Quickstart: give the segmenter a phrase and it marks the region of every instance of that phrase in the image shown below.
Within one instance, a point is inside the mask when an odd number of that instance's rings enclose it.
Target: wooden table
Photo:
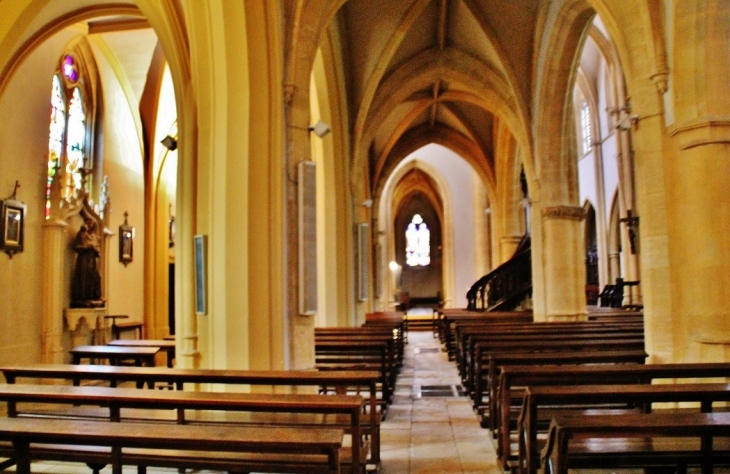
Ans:
[[[113,474],[121,474],[123,464],[134,464],[145,467],[164,460],[164,465],[175,464],[178,468],[219,469],[246,472],[258,463],[259,469],[274,472],[292,472],[288,470],[274,470],[273,465],[280,459],[290,455],[326,455],[327,464],[297,472],[319,472],[340,473],[339,455],[343,432],[337,429],[315,430],[296,428],[284,428],[183,425],[171,429],[167,426],[153,423],[110,423],[76,420],[0,418],[0,440],[13,442],[8,454],[17,460],[17,473],[30,474],[30,461],[40,458],[84,460],[95,462],[111,462]],[[259,459],[246,463],[243,453],[255,453]],[[84,446],[110,447],[110,452],[85,449]],[[273,466],[259,460],[266,453]],[[48,443],[56,446],[37,446],[32,443]],[[219,458],[211,453],[221,453]]]
[[[82,359],[86,358],[91,359],[107,359],[111,365],[119,365],[119,361],[133,359],[135,366],[154,366],[155,355],[159,352],[160,348],[156,346],[152,347],[121,347],[106,345],[84,345],[75,347],[69,351],[72,357],[72,364],[80,364]]]
[[[145,347],[149,348],[153,347],[157,347],[161,350],[166,352],[167,360],[167,366],[171,368],[173,365],[173,361],[175,357],[175,340],[170,340],[158,339],[154,340],[150,339],[117,339],[119,340],[110,341],[107,345],[119,347],[136,347],[140,348]]]

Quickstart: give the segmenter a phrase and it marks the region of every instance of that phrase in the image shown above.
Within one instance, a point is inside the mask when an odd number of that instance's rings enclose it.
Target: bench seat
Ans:
[[[339,430],[309,430],[294,428],[255,428],[218,426],[212,427],[182,425],[173,430],[158,424],[140,423],[108,423],[76,420],[1,418],[0,423],[0,441],[0,454],[17,460],[17,473],[24,474],[30,473],[30,462],[34,460],[49,460],[83,462],[96,466],[111,463],[114,474],[121,474],[122,465],[152,466],[163,465],[176,468],[219,469],[225,466],[227,470],[242,472],[261,470],[268,472],[340,472],[339,457],[343,432]],[[296,470],[289,469],[296,464]]]
[[[581,468],[586,469],[641,468],[654,467],[673,467],[680,472],[685,472],[687,466],[701,466],[703,474],[710,474],[714,465],[728,465],[730,461],[730,413],[684,413],[680,414],[662,413],[655,414],[569,416],[555,417],[551,424],[546,445],[541,454],[541,462],[544,474],[567,474],[569,469]]]

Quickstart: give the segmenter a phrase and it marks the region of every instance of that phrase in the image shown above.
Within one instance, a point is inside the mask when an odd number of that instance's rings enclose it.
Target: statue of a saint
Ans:
[[[93,219],[87,218],[75,237],[72,246],[73,250],[77,253],[75,268],[73,273],[71,295],[71,307],[78,308],[100,307],[105,304],[101,297],[101,277],[97,262],[100,252],[99,237],[97,231],[96,224]]]

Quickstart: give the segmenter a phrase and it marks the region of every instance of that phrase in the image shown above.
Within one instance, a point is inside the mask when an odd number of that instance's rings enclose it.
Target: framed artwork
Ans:
[[[15,253],[23,252],[26,205],[14,199],[8,199],[0,201],[0,249],[8,254],[11,259]]]
[[[196,235],[194,238],[194,252],[195,274],[196,313],[202,315],[207,314],[207,303],[206,299],[207,291],[207,275],[206,270],[207,248],[207,237],[204,235]]]
[[[126,267],[129,263],[133,261],[134,228],[128,224],[128,213],[124,212],[125,220],[123,224],[119,228],[119,260]]]

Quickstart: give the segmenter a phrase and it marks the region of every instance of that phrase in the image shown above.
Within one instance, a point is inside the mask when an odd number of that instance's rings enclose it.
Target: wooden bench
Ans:
[[[173,367],[173,361],[175,358],[175,341],[171,340],[157,339],[158,340],[142,339],[135,339],[131,340],[123,339],[118,339],[107,343],[111,346],[122,347],[157,347],[166,353],[167,367]]]
[[[511,401],[516,398],[516,388],[529,385],[531,380],[516,376],[511,369],[515,366],[521,367],[525,364],[530,364],[538,370],[543,370],[548,373],[564,364],[589,364],[593,366],[621,367],[629,370],[643,364],[648,355],[645,351],[641,350],[634,351],[574,351],[539,353],[494,353],[489,355],[488,384],[483,386],[483,378],[477,378],[477,388],[474,395],[474,403],[476,411],[482,415],[482,426],[488,426],[495,437],[500,437],[500,431],[504,425],[507,416],[511,416]],[[642,381],[639,377],[632,373],[621,378],[620,381],[631,380]],[[522,391],[519,392],[518,408],[521,404]],[[509,425],[506,426],[507,433],[502,435],[509,435]],[[487,401],[485,408],[483,400]]]
[[[552,413],[562,408],[563,414],[585,414],[583,407],[590,410],[591,415],[596,413],[596,407],[607,406],[609,411],[617,407],[623,409],[635,407],[648,413],[652,410],[651,403],[660,403],[699,402],[702,412],[711,412],[713,402],[726,402],[730,400],[730,385],[724,384],[662,384],[658,385],[633,384],[629,385],[596,385],[528,387],[525,397],[523,423],[525,428],[520,437],[524,436],[524,442],[520,447],[525,470],[533,473],[537,471],[537,413],[540,406],[549,406]],[[531,439],[530,433],[535,433],[535,439]]]
[[[26,366],[8,366],[0,368],[8,384],[29,380],[71,380],[77,386],[82,380],[91,381],[106,381],[113,387],[124,382],[132,382],[138,387],[147,386],[152,387],[158,384],[170,385],[179,390],[190,384],[211,384],[292,387],[318,387],[326,393],[331,389],[340,392],[351,389],[358,393],[366,393],[368,401],[367,418],[364,422],[363,433],[370,436],[370,462],[376,469],[380,469],[380,414],[377,409],[377,384],[381,374],[376,371],[271,371],[228,370],[208,369],[185,369],[158,367],[138,367],[95,365],[37,364]]]
[[[393,340],[392,355],[397,366],[401,368],[403,359],[405,342],[403,338],[403,332],[398,329],[398,325],[390,324],[382,324],[357,327],[315,327],[315,341],[322,340],[332,340],[353,338],[364,339],[374,339],[389,338]]]
[[[344,339],[321,341],[315,341],[315,365],[320,371],[339,370],[359,370],[370,371],[377,370],[380,374],[379,380],[382,395],[379,403],[384,417],[386,415],[388,406],[392,400],[395,364],[392,340],[385,338],[372,338],[364,340],[348,340]]]
[[[305,427],[313,430],[333,428],[342,429],[353,437],[349,454],[343,457],[343,462],[360,467],[356,472],[364,472],[366,463],[361,436],[361,415],[365,400],[360,396],[342,395],[253,394],[249,393],[219,392],[159,391],[103,387],[86,387],[43,385],[0,384],[0,399],[8,403],[8,416],[15,417],[21,414],[37,417],[98,417],[117,422],[125,419],[139,421],[176,422],[180,424],[200,423],[209,424],[232,423],[242,426],[252,425],[265,427],[275,425],[284,426]],[[69,404],[75,407],[71,411],[54,409],[48,411],[38,407],[42,404]],[[78,405],[103,406],[102,412],[79,410]],[[34,404],[22,412],[17,406],[21,403]],[[127,413],[122,409],[134,409]],[[192,412],[186,416],[186,410]]]
[[[105,345],[84,345],[75,347],[69,351],[72,358],[72,364],[80,364],[83,359],[97,359],[106,360],[112,365],[119,365],[121,361],[132,360],[135,366],[140,366],[145,365],[150,367],[155,365],[155,356],[159,351],[160,347],[120,347]]]
[[[482,323],[490,324],[510,322],[529,323],[533,322],[533,317],[532,312],[496,312],[472,311],[464,309],[447,309],[441,308],[438,313],[438,325],[441,342],[445,344],[450,361],[454,359],[456,350],[454,326],[465,321],[478,321]]]
[[[581,322],[553,323],[495,323],[485,324],[473,321],[474,322],[464,322],[456,324],[454,328],[455,334],[456,358],[457,366],[463,375],[466,371],[473,351],[474,341],[479,340],[496,340],[506,337],[514,338],[520,335],[550,335],[591,333],[596,334],[600,333],[621,332],[633,335],[643,335],[643,324],[632,324],[628,325],[615,323]]]
[[[475,362],[474,356],[475,346],[478,342],[495,342],[519,339],[559,339],[571,335],[573,339],[591,339],[600,337],[604,339],[611,337],[617,339],[622,334],[629,338],[643,338],[644,332],[643,325],[623,325],[612,323],[577,322],[569,323],[539,323],[478,326],[469,325],[457,327],[458,337],[457,364],[462,378],[469,379],[469,372]]]
[[[510,456],[509,445],[511,438],[509,431],[510,402],[515,396],[514,388],[519,386],[528,388],[521,390],[522,407],[517,424],[519,449],[520,467],[533,472],[537,469],[538,437],[538,423],[547,417],[543,416],[538,417],[540,406],[549,405],[566,405],[562,402],[553,402],[553,397],[563,393],[561,386],[602,384],[609,391],[613,385],[638,384],[646,384],[662,380],[675,381],[679,379],[694,381],[723,379],[730,376],[730,363],[694,363],[682,364],[621,365],[600,365],[528,366],[503,367],[500,379],[500,412],[502,420],[500,426],[505,431],[500,434],[500,442],[504,456]],[[666,394],[667,397],[683,397],[681,389],[670,388],[673,392]],[[645,402],[656,401],[654,392],[647,392]],[[585,396],[567,388],[574,393],[567,400]],[[658,388],[648,390],[659,390],[663,387],[673,387],[673,385],[654,385]],[[705,395],[710,401],[714,401],[715,394],[709,393]],[[601,403],[600,397],[596,396],[593,400],[597,403]],[[578,406],[591,401],[584,398]],[[627,391],[630,396],[637,396],[636,392]],[[621,403],[626,404],[632,401],[625,398]],[[548,409],[547,422],[552,414]],[[678,384],[688,388],[689,384]],[[689,396],[694,396],[694,392],[689,392]],[[551,393],[545,395],[544,389]]]
[[[404,313],[400,311],[383,311],[379,312],[365,313],[365,322],[362,327],[377,326],[391,326],[401,334],[401,340],[407,343],[408,339],[408,333],[407,320]]]
[[[495,342],[482,341],[475,344],[474,349],[473,361],[470,366],[464,386],[470,394],[475,391],[477,379],[482,379],[488,374],[489,356],[493,353],[524,352],[531,352],[546,353],[571,351],[575,352],[602,351],[644,351],[644,338],[616,337],[605,335],[595,336],[591,339],[572,338],[567,335],[561,338],[553,339],[536,337],[511,339],[505,338]],[[488,386],[492,381],[486,380],[487,393],[496,392]]]
[[[569,416],[557,416],[552,420],[546,445],[541,455],[544,474],[567,474],[569,469],[592,468],[610,468],[671,466],[684,473],[687,465],[701,465],[703,474],[711,474],[713,465],[730,463],[730,450],[726,439],[730,434],[730,413],[654,413],[648,414]],[[682,442],[662,443],[662,439],[685,438]],[[694,438],[694,443],[686,438]]]
[[[0,447],[0,452],[15,459],[17,464],[16,473],[29,474],[32,460],[50,460],[84,462],[93,465],[111,464],[113,474],[122,474],[122,465],[152,466],[237,471],[293,472],[340,473],[339,451],[342,444],[342,431],[337,429],[315,430],[288,428],[205,426],[179,426],[172,430],[168,426],[151,423],[106,423],[77,420],[0,418],[0,440],[11,443]]]

